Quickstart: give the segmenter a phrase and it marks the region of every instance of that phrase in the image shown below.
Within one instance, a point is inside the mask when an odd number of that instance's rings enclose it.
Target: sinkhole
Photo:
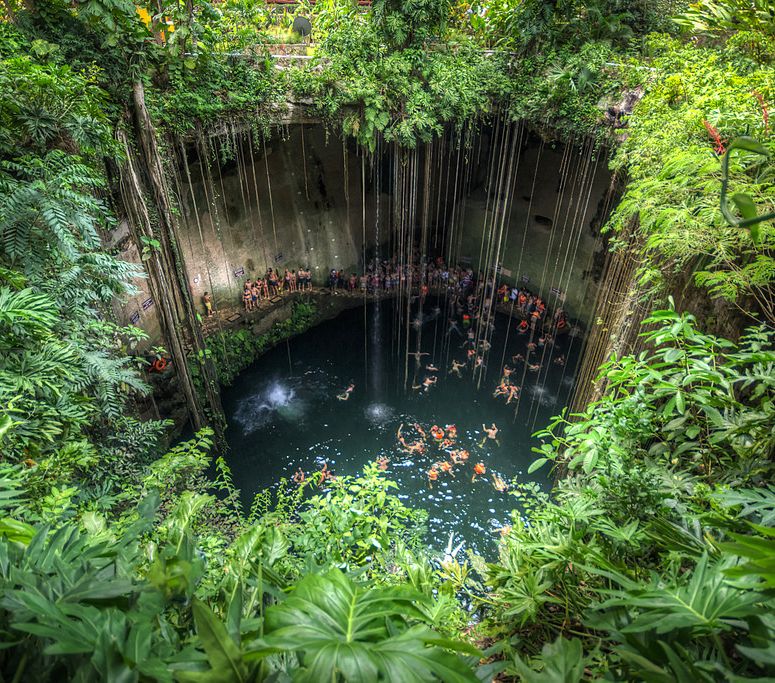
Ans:
[[[366,463],[383,457],[387,476],[398,483],[397,495],[408,504],[428,511],[429,543],[442,550],[451,537],[484,556],[492,556],[501,528],[513,522],[511,510],[520,511],[513,483],[549,487],[545,472],[527,473],[538,440],[531,436],[570,403],[593,314],[607,249],[599,230],[616,198],[605,160],[590,140],[576,146],[547,143],[519,123],[499,121],[447,131],[433,142],[408,151],[382,140],[368,153],[350,140],[336,138],[318,124],[291,124],[270,140],[257,139],[247,130],[204,139],[179,150],[177,186],[181,201],[184,257],[195,275],[191,285],[196,296],[208,289],[221,309],[240,306],[243,280],[262,276],[269,269],[311,269],[318,297],[325,296],[331,269],[358,277],[382,263],[386,269],[414,273],[387,292],[337,292],[355,306],[264,354],[223,393],[231,452],[229,463],[248,506],[256,493],[301,469],[310,474],[326,464],[337,475],[358,474]],[[470,288],[443,280],[428,281],[428,262],[472,276]],[[540,297],[547,310],[536,323],[515,299],[522,289]],[[512,371],[508,383],[520,387],[518,396],[495,395],[506,367]],[[451,445],[430,435],[432,426],[457,428]],[[495,423],[499,429],[497,442],[485,438],[484,427]],[[474,329],[474,357],[470,357],[467,330]],[[559,310],[568,322],[558,331],[556,322]],[[422,440],[425,452],[405,448]],[[527,332],[518,327],[525,314],[530,322]],[[463,363],[460,373],[450,371],[454,362]],[[337,399],[352,384],[348,400]],[[467,461],[460,462],[458,451],[468,451]],[[426,390],[425,378],[438,378]],[[477,462],[486,472],[476,475]],[[505,297],[496,290],[506,284]]]

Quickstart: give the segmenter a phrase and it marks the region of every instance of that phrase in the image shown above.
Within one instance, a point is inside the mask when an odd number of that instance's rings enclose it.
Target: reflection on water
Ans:
[[[564,405],[570,391],[580,343],[569,336],[547,355],[542,373],[526,373],[518,365],[513,376],[524,383],[521,398],[510,405],[492,396],[501,376],[500,359],[527,353],[525,336],[506,335],[507,319],[498,317],[490,355],[481,380],[468,369],[460,378],[448,372],[453,360],[465,361],[460,338],[446,336],[448,321],[428,304],[424,313],[415,306],[409,319],[422,321],[420,332],[410,331],[409,349],[422,349],[420,368],[410,356],[407,385],[419,384],[430,373],[439,379],[428,391],[404,391],[404,376],[407,358],[402,346],[406,330],[394,330],[396,315],[392,302],[386,301],[365,314],[362,308],[352,310],[289,342],[294,373],[288,371],[288,349],[283,345],[269,352],[240,376],[223,397],[229,423],[230,465],[247,507],[259,489],[277,486],[281,477],[289,478],[298,467],[312,473],[326,461],[335,474],[358,474],[366,463],[381,457],[389,458],[386,476],[398,483],[397,495],[408,505],[423,508],[429,512],[428,541],[441,553],[454,537],[449,553],[459,544],[492,558],[501,527],[511,523],[511,510],[519,507],[519,500],[496,486],[500,477],[505,483],[535,481],[544,487],[546,473],[526,474],[536,442],[531,436],[532,425],[539,429]],[[406,443],[421,438],[412,426],[417,422],[426,433],[424,453],[408,453],[399,442],[396,432],[403,423]],[[451,445],[430,435],[433,424],[445,429],[454,424],[458,429]],[[498,444],[484,440],[483,423],[499,425]],[[429,482],[428,473],[434,463],[449,463],[448,471],[440,471],[437,481]],[[465,462],[454,462],[452,452],[464,449],[471,454]],[[551,363],[550,353],[566,355],[565,368]],[[355,385],[347,401],[337,400],[351,382]],[[475,463],[485,465],[486,472],[473,478]],[[433,363],[439,371],[423,369]]]

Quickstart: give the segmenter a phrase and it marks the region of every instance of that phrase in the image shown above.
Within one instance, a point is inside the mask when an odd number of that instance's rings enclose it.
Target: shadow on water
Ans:
[[[326,461],[335,474],[358,474],[366,463],[382,456],[390,459],[386,475],[398,484],[397,494],[406,504],[428,510],[428,542],[437,550],[443,550],[451,534],[484,557],[493,557],[501,526],[511,523],[510,513],[520,505],[511,493],[495,490],[493,474],[508,482],[535,482],[544,488],[549,485],[544,470],[528,476],[527,470],[533,459],[530,448],[538,443],[530,435],[564,406],[573,387],[572,373],[581,347],[580,340],[568,337],[558,340],[550,355],[566,357],[566,366],[555,365],[547,352],[541,372],[524,374],[519,362],[513,377],[524,385],[518,410],[492,395],[501,375],[500,357],[526,353],[526,338],[511,331],[504,349],[508,319],[504,315],[497,318],[487,367],[478,388],[470,370],[463,370],[463,379],[448,373],[452,359],[466,360],[461,337],[447,334],[444,316],[438,308],[426,303],[424,312],[412,310],[409,349],[417,349],[416,334],[421,336],[422,367],[416,370],[414,357],[409,359],[408,390],[404,391],[405,328],[397,331],[395,301],[387,301],[348,311],[301,336],[268,352],[238,378],[222,397],[230,427],[227,434],[231,448],[229,462],[247,507],[258,490],[277,486],[281,477],[289,478],[298,467],[312,473]],[[408,454],[401,449],[396,435],[401,423],[408,434],[416,421],[428,432],[432,425],[457,427],[456,447],[471,451],[469,460],[442,474],[430,489],[427,473],[432,463],[450,458],[428,434],[428,449],[424,455]],[[483,442],[483,422],[499,425],[499,445]],[[426,391],[410,389],[427,375],[438,375],[438,383]],[[478,461],[484,464],[488,472],[472,482],[473,467]],[[351,382],[356,386],[347,401],[336,400]],[[431,362],[440,369],[436,373],[423,370]]]

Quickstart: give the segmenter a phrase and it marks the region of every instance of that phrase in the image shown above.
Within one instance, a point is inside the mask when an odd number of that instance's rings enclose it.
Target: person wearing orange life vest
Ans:
[[[524,319],[520,321],[520,322],[517,326],[517,332],[520,334],[524,334],[528,331],[529,327],[529,322],[525,319]]]

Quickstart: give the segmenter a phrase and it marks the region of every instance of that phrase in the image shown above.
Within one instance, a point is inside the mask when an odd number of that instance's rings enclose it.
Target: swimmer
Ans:
[[[564,366],[566,362],[565,356],[561,355],[554,359],[553,363],[556,365],[560,366]]]
[[[503,492],[508,489],[508,485],[504,481],[499,475],[494,473],[492,477],[493,486],[497,492]]]
[[[433,425],[430,431],[432,437],[438,441],[441,441],[444,437],[444,430],[437,425]]]
[[[444,462],[439,463],[441,471],[450,474],[454,478],[453,464],[447,461],[442,461]]]
[[[349,400],[351,394],[355,387],[355,383],[350,383],[343,393],[337,395],[337,399],[341,401],[345,401]]]
[[[528,351],[532,352],[536,350],[536,344],[532,342],[528,342],[527,347]]]
[[[432,363],[425,367],[425,370],[431,372],[438,372],[439,368],[437,367]]]
[[[433,489],[432,483],[438,479],[438,471],[435,464],[427,471],[428,483],[429,488]]]
[[[321,485],[326,481],[335,479],[335,476],[332,471],[328,469],[328,465],[327,461],[325,461],[319,473],[321,475],[320,484]]]
[[[499,447],[500,445],[497,436],[499,430],[494,422],[490,428],[486,427],[483,423],[482,426],[483,430],[486,434],[480,443],[480,447],[483,446],[488,439],[494,441]]]
[[[475,360],[474,367],[477,368],[482,368],[486,369],[486,366],[483,361],[483,357],[481,356],[477,356]]]
[[[447,374],[454,374],[458,377],[462,378],[462,375],[460,371],[461,368],[465,367],[465,364],[457,361],[453,359],[451,368]]]
[[[506,379],[497,386],[493,394],[494,399],[495,398],[509,394],[508,393],[508,386],[506,383]]]
[[[490,350],[491,346],[490,342],[486,340],[481,340],[480,344],[482,351],[486,352]]]
[[[515,385],[509,385],[508,390],[508,398],[506,402],[507,405],[510,404],[513,399],[519,397],[521,388]]]
[[[528,370],[531,372],[535,373],[540,371],[542,367],[543,366],[539,363],[535,363],[537,364],[528,364]]]
[[[474,465],[474,473],[471,480],[473,483],[477,477],[482,475],[486,472],[486,468],[483,463],[479,462]]]
[[[292,476],[292,481],[297,484],[301,484],[305,481],[306,477],[305,473],[300,466]]]
[[[454,441],[448,438],[446,438],[441,441],[439,445],[442,450],[446,450],[450,448],[454,445]]]
[[[459,451],[458,450],[457,456],[459,461],[463,463],[465,463],[468,459],[470,455],[469,451],[468,451],[464,449]]]
[[[422,427],[419,423],[415,422],[413,425],[413,427],[423,439],[427,438],[427,437],[426,433]]]
[[[457,435],[457,429],[455,425],[453,424],[449,424],[445,426],[448,438],[453,439],[455,439]]]
[[[509,367],[510,366],[504,366],[502,371],[502,375],[504,379],[508,379],[514,371],[514,369]]]
[[[386,457],[381,457],[376,460],[377,466],[380,471],[384,471],[387,470],[389,462],[390,462],[388,458]]]
[[[427,393],[431,386],[435,385],[438,378],[435,376],[427,376],[420,384],[411,386],[413,390],[421,390]]]

